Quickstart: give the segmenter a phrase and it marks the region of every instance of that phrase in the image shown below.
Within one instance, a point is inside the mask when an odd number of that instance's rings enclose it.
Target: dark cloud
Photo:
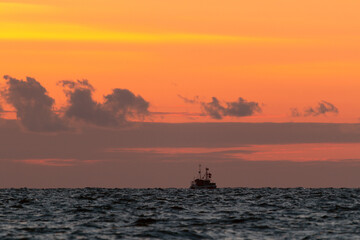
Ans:
[[[258,112],[263,111],[257,102],[249,102],[243,98],[239,97],[237,101],[231,102],[226,102],[224,107],[216,97],[212,97],[212,102],[201,102],[198,96],[196,96],[192,99],[187,98],[181,95],[177,96],[182,99],[185,103],[196,104],[200,104],[204,114],[209,116],[214,119],[221,119],[226,116],[239,117],[250,116]]]
[[[49,132],[64,131],[69,129],[65,121],[61,118],[53,111],[54,103],[55,103],[54,99],[49,96],[45,88],[37,81],[33,78],[27,77],[25,81],[16,79],[9,76],[4,76],[7,86],[1,93],[6,102],[11,105],[16,109],[17,117],[23,126],[28,130],[36,132]]]
[[[67,80],[59,82],[62,86],[66,88],[65,92],[68,98],[69,105],[65,108],[65,115],[66,117],[84,121],[84,122],[93,124],[95,125],[108,127],[111,126],[118,126],[118,120],[113,113],[104,108],[103,105],[94,101],[92,96],[94,89],[87,81],[78,81],[76,82]]]
[[[118,113],[116,114],[122,118],[126,118],[127,116],[132,117],[138,117],[142,118],[150,114],[148,110],[149,106],[149,102],[145,101],[140,95],[136,96],[130,91],[126,89],[121,89],[117,88],[113,89],[112,93],[108,95],[104,96],[105,101],[104,106],[112,111]]]
[[[143,120],[145,116],[149,115],[149,103],[140,96],[136,96],[130,91],[126,89],[113,89],[112,93],[104,96],[104,102],[100,103],[93,100],[94,87],[86,80],[71,81],[67,80],[58,82],[63,87],[68,98],[68,106],[64,107],[64,111],[55,111],[54,106],[55,100],[49,96],[45,88],[39,82],[32,78],[28,77],[24,80],[20,80],[7,76],[3,76],[6,81],[6,86],[1,93],[2,98],[9,104],[15,108],[18,120],[26,130],[37,132],[59,132],[71,129],[68,124],[70,119],[74,120],[78,120],[98,126],[109,127],[117,127],[126,125],[132,120]],[[3,110],[0,105],[0,114]]]
[[[216,97],[212,97],[212,101],[207,103],[202,101],[201,105],[204,112],[212,118],[217,119],[221,119],[225,116],[241,117],[246,116],[250,116],[256,113],[257,112],[261,112],[262,110],[258,103],[256,102],[249,102],[246,100],[240,97],[239,96],[238,101],[230,102],[226,102],[226,106],[223,106]]]
[[[61,86],[66,87],[70,89],[76,89],[74,88],[81,89],[88,89],[92,91],[94,91],[95,90],[93,86],[88,82],[89,81],[85,79],[83,80],[72,81],[70,80],[63,80],[58,82],[58,84],[63,85]]]
[[[79,81],[70,81],[67,80],[59,82],[65,89],[69,104],[65,110],[65,114],[67,117],[82,121],[99,126],[106,127],[118,127],[127,125],[131,119],[142,119],[149,114],[148,107],[149,109],[149,102],[145,101],[140,95],[136,96],[130,91],[126,89],[121,89],[117,88],[113,90],[111,94],[104,96],[104,102],[101,103],[94,101],[92,96],[94,89],[90,83],[86,80]]]
[[[337,114],[339,112],[337,107],[336,107],[331,103],[324,101],[320,101],[317,106],[313,108],[312,107],[305,109],[305,116],[314,116],[323,115],[327,113],[333,113]]]
[[[338,114],[338,108],[331,103],[326,101],[320,101],[316,107],[309,107],[305,109],[303,113],[302,113],[296,108],[292,108],[291,110],[291,114],[293,117],[308,116],[316,116],[325,115],[328,113]]]

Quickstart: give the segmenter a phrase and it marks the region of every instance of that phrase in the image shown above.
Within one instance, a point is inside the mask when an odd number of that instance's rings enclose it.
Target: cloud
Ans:
[[[360,128],[360,124],[300,123],[224,123],[220,122],[214,123],[145,123],[139,128],[134,128],[110,130],[89,125],[84,127],[82,131],[75,134],[69,131],[58,135],[50,134],[40,134],[21,131],[15,120],[3,120],[0,125],[0,135],[5,137],[0,138],[0,162],[7,160],[48,159],[75,159],[74,161],[116,161],[159,160],[170,159],[176,161],[201,159],[205,161],[210,160],[233,160],[232,156],[240,153],[251,155],[247,148],[252,145],[269,145],[311,143],[360,143],[360,132],[351,130]],[[130,152],[118,151],[118,149],[131,149],[137,149],[142,148],[164,150],[163,152]],[[202,151],[191,151],[196,148]]]
[[[79,161],[77,161],[74,159],[48,159],[44,158],[46,159],[27,159],[15,161],[16,162],[22,162],[22,163],[38,165],[44,166],[63,167],[68,167],[73,166]]]
[[[126,89],[121,89],[117,88],[113,89],[111,94],[104,96],[104,102],[101,103],[94,101],[92,96],[94,89],[90,83],[86,80],[71,81],[65,80],[58,82],[65,88],[65,92],[68,98],[69,105],[65,108],[65,116],[74,119],[83,121],[97,126],[108,127],[118,127],[127,125],[131,119],[142,119],[149,114],[148,107],[149,109],[149,102],[145,101],[140,95],[136,96],[130,91]]]
[[[291,113],[291,116],[294,117],[298,117],[302,116],[302,115],[297,108],[292,108],[290,109]]]
[[[6,86],[0,93],[5,102],[15,108],[18,120],[25,129],[35,132],[58,132],[67,131],[72,129],[69,124],[77,120],[98,126],[107,127],[118,127],[127,125],[132,120],[142,120],[150,114],[148,110],[149,106],[149,102],[145,101],[141,96],[137,95],[126,89],[121,89],[117,88],[113,89],[111,94],[104,96],[104,101],[101,103],[94,101],[92,95],[95,90],[93,86],[86,80],[71,81],[67,80],[58,82],[63,87],[68,98],[68,105],[64,107],[61,114],[54,109],[55,100],[49,96],[47,90],[37,81],[34,78],[28,77],[24,80],[19,80],[6,75],[4,78],[6,81]],[[0,114],[4,111],[0,104]]]
[[[179,94],[178,93],[178,97],[184,101],[185,103],[196,104],[194,103],[199,103],[199,96],[196,96],[192,99],[187,98]]]
[[[3,90],[1,94],[5,101],[16,109],[18,119],[27,130],[37,132],[44,132],[65,131],[69,129],[65,121],[53,111],[54,103],[55,103],[54,99],[49,96],[45,88],[37,81],[33,78],[27,77],[25,81],[16,79],[6,75],[4,78],[6,81],[7,87]]]
[[[291,114],[293,117],[308,116],[316,116],[325,115],[328,113],[338,114],[339,111],[337,107],[331,103],[326,101],[320,101],[316,107],[309,107],[305,109],[303,113],[302,113],[296,108],[292,108],[291,110]]]
[[[145,101],[140,95],[136,96],[130,91],[126,89],[121,89],[117,88],[113,89],[112,93],[108,95],[104,96],[105,101],[104,106],[112,111],[116,112],[116,113],[124,118],[128,116],[133,117],[144,117],[150,114],[148,110],[149,106],[149,102]]]
[[[58,82],[58,84],[61,84],[64,88],[65,86],[68,87],[70,89],[80,88],[83,89],[88,89],[92,91],[94,91],[95,90],[93,86],[90,84],[88,80],[84,79],[85,80],[78,80],[75,82],[76,81],[67,80],[63,80]]]
[[[66,117],[84,121],[84,122],[94,124],[94,125],[107,127],[112,126],[116,126],[118,121],[113,113],[105,109],[104,109],[103,105],[93,100],[92,95],[94,88],[85,80],[75,82],[66,80],[58,82],[67,90],[65,90],[68,100],[69,105],[65,109],[65,115]]]
[[[359,128],[360,124],[328,123],[175,123],[144,123],[141,128],[113,129],[100,128],[89,125],[76,134],[69,132],[58,134],[40,134],[22,131],[15,120],[3,120],[0,125],[0,148],[0,174],[3,187],[82,187],[91,186],[114,187],[187,187],[188,179],[192,179],[200,162],[207,165],[212,171],[219,186],[228,186],[239,187],[240,183],[246,186],[261,187],[265,186],[288,187],[304,186],[313,187],[352,187],[360,181],[360,169],[359,160],[348,161],[349,155],[356,154],[356,144],[353,144],[355,152],[345,151],[344,160],[316,162],[262,161],[245,161],[257,153],[233,151],[240,148],[257,150],[250,145],[312,143],[360,143],[360,132],[351,130]],[[135,151],[122,152],[105,150],[122,148],[161,148],[180,149],[173,154],[147,151],[143,152]],[[273,149],[280,154],[283,150],[281,145],[265,146],[265,149]],[[182,148],[205,148],[209,151],[184,152]],[[174,177],[168,182],[169,174]]]
[[[226,106],[223,106],[216,97],[212,97],[212,101],[207,103],[205,102],[201,102],[201,105],[204,112],[212,118],[217,119],[222,119],[224,116],[241,117],[254,115],[257,112],[261,112],[262,110],[258,103],[256,102],[249,102],[246,100],[240,97],[239,96],[238,101],[230,102],[226,102]]]
[[[306,109],[305,112],[305,116],[314,116],[323,115],[330,112],[333,113],[337,114],[339,112],[337,108],[331,103],[324,101],[320,101],[322,102],[319,102],[317,107],[313,108],[311,107]]]

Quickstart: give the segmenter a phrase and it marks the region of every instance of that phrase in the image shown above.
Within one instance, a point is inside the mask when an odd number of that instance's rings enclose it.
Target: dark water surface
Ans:
[[[88,188],[84,189],[0,189],[0,239],[143,239],[149,238],[172,239],[325,239],[360,239],[360,189],[304,189],[300,188],[286,189],[267,188],[259,189],[240,188],[207,190],[171,189],[113,189]]]

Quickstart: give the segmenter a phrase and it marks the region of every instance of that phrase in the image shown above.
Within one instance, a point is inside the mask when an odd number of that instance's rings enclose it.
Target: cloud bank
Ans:
[[[237,154],[243,154],[249,159],[256,153],[237,151],[228,148],[247,148],[252,145],[311,143],[360,143],[360,124],[290,123],[225,123],[221,122],[211,123],[144,123],[141,128],[118,129],[100,128],[88,124],[78,135],[71,132],[59,134],[40,134],[22,131],[15,120],[4,120],[0,125],[0,135],[5,137],[0,138],[0,179],[3,187],[84,187],[88,186],[105,187],[187,187],[188,179],[192,179],[199,163],[203,163],[213,169],[216,178],[222,181],[222,186],[285,187],[307,186],[312,187],[356,187],[360,181],[360,168],[359,159],[348,160],[348,154],[338,161],[309,162],[269,161],[248,161]],[[184,152],[182,148],[207,148],[207,152]],[[160,153],[153,148],[179,149],[174,153]],[[110,149],[125,149],[131,148],[136,151],[106,151]],[[265,146],[266,149],[278,151],[278,146]],[[138,148],[147,148],[152,151],[141,152]],[[171,182],[167,181],[169,174],[173,177]],[[357,154],[355,147],[352,153]]]
[[[95,91],[93,86],[86,80],[70,81],[66,80],[58,82],[63,87],[68,99],[68,105],[64,107],[64,112],[60,113],[54,109],[55,101],[41,84],[33,78],[27,76],[26,80],[19,80],[6,75],[4,78],[6,81],[6,85],[0,96],[5,100],[5,102],[15,108],[18,120],[25,129],[34,132],[56,132],[67,131],[73,129],[69,124],[75,121],[79,121],[85,123],[103,127],[122,127],[129,124],[132,120],[142,120],[150,114],[148,110],[150,104],[139,95],[137,96],[127,89],[114,88],[112,93],[104,96],[104,101],[100,103],[93,100],[92,94]]]
[[[125,159],[123,152],[113,151],[106,151],[106,149],[143,148],[167,148],[180,149],[176,154],[185,153],[180,148],[204,148],[208,149],[231,148],[254,145],[269,145],[316,143],[360,143],[360,124],[302,123],[226,123],[222,122],[210,123],[144,123],[141,128],[120,128],[116,130],[88,125],[80,133],[65,132],[61,134],[40,134],[29,132],[23,132],[15,120],[4,120],[0,125],[0,135],[5,137],[0,138],[0,161],[5,160],[50,159],[102,160],[115,160],[120,161]],[[146,159],[147,155],[135,155],[129,160]],[[230,152],[216,152],[227,159]],[[182,160],[190,155],[178,155],[177,159]],[[205,159],[205,155],[200,156],[195,154],[192,159],[200,158]]]

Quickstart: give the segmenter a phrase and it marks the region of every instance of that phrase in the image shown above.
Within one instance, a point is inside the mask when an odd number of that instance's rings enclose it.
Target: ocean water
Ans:
[[[0,189],[0,239],[161,239],[360,239],[360,189],[314,189],[292,188],[288,189],[266,188],[255,189],[245,188],[229,188],[210,190],[170,189],[118,189],[87,188],[83,189]]]

